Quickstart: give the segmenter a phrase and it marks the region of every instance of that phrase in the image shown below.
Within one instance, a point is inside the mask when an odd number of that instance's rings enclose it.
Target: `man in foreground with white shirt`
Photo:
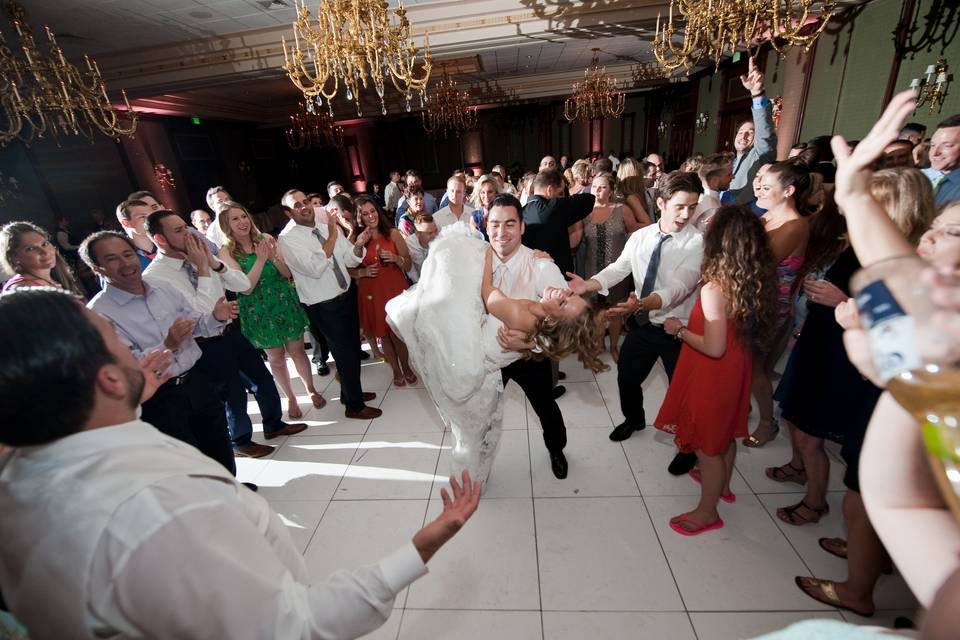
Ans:
[[[676,317],[686,323],[696,298],[696,288],[699,281],[703,251],[703,235],[690,224],[702,190],[699,178],[693,173],[673,172],[666,177],[657,202],[662,215],[658,222],[641,229],[630,236],[619,258],[588,281],[570,273],[569,289],[581,295],[590,292],[598,292],[605,295],[610,287],[632,274],[638,289],[623,303],[613,308],[615,312],[629,314],[626,321],[629,331],[622,347],[617,365],[621,410],[626,419],[610,433],[610,440],[623,441],[646,426],[642,386],[657,360],[661,361],[667,374],[671,378],[681,350],[681,343],[663,330],[663,322],[668,317]]]
[[[5,516],[0,521],[0,588],[8,607],[34,639],[117,637],[182,638],[356,638],[377,628],[390,616],[396,594],[427,572],[425,562],[463,526],[477,508],[481,487],[464,474],[462,488],[451,478],[453,498],[443,489],[443,512],[401,548],[378,563],[336,573],[323,582],[309,584],[306,563],[280,519],[260,497],[245,489],[217,464],[137,418],[137,407],[164,381],[170,354],[154,354],[138,363],[107,321],[86,309],[67,292],[22,290],[0,297],[0,349],[5,365],[0,372],[0,393],[11,400],[0,405],[0,444],[16,447],[0,457],[0,508]],[[31,428],[23,428],[25,415],[31,415]]]

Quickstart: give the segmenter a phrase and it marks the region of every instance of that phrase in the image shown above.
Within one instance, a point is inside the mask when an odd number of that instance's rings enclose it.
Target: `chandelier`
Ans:
[[[625,99],[625,94],[617,89],[617,82],[615,77],[607,75],[604,67],[599,66],[599,48],[592,48],[593,56],[590,67],[584,71],[584,81],[573,83],[571,95],[565,100],[564,109],[564,116],[569,122],[609,118],[619,118],[624,109]]]
[[[96,62],[84,55],[87,71],[83,72],[66,60],[49,27],[45,28],[48,56],[41,52],[25,19],[25,11],[19,4],[11,1],[4,3],[12,27],[19,40],[19,55],[15,54],[0,29],[0,104],[3,108],[0,123],[0,147],[17,138],[27,144],[49,133],[56,139],[58,135],[83,135],[91,138],[95,130],[117,139],[121,135],[132,136],[136,128],[137,117],[130,107],[126,94],[122,91],[129,121],[124,121],[110,103],[104,82]]]
[[[705,58],[714,60],[718,67],[725,52],[734,53],[740,47],[752,47],[768,40],[780,54],[791,46],[802,46],[808,50],[824,29],[837,7],[838,0],[707,0],[671,0],[668,18],[662,26],[659,14],[652,49],[658,62],[669,72],[682,67],[689,70]],[[674,12],[675,6],[679,15],[683,41],[679,44],[674,42],[674,36],[680,29],[674,25]],[[818,14],[813,12],[816,4],[820,4]]]
[[[336,147],[340,149],[343,145],[343,128],[335,124],[331,115],[326,111],[316,108],[310,99],[298,105],[298,112],[290,116],[291,126],[284,132],[288,145],[294,150],[298,151],[313,148]]]
[[[670,77],[670,71],[655,63],[647,62],[643,62],[631,67],[631,75],[635,86],[665,79]]]
[[[461,93],[445,69],[437,86],[435,94],[427,101],[425,109],[421,113],[422,124],[426,132],[432,134],[442,133],[445,138],[450,131],[459,136],[460,132],[475,128],[477,121],[477,107],[468,106],[469,93],[465,91]]]
[[[297,17],[294,23],[294,42],[289,52],[285,36],[282,40],[284,55],[284,70],[295,86],[302,91],[306,99],[313,99],[318,107],[323,105],[323,98],[327,99],[328,113],[333,116],[332,100],[343,84],[346,100],[355,102],[357,116],[363,116],[359,92],[372,84],[380,100],[382,114],[387,114],[384,98],[388,82],[405,98],[407,111],[412,110],[411,101],[417,92],[423,105],[432,64],[428,38],[426,34],[422,60],[418,60],[418,51],[410,37],[411,26],[401,1],[392,13],[396,20],[392,19],[386,0],[319,0],[316,20],[312,19],[305,0],[295,0]]]
[[[933,114],[935,110],[939,113],[947,93],[947,88],[951,77],[949,73],[949,66],[945,58],[939,58],[936,63],[927,66],[924,78],[914,78],[909,87],[918,93],[915,111],[925,104],[929,103],[929,114]]]

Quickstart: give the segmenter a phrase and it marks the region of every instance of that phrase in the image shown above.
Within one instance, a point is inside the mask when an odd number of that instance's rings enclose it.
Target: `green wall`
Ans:
[[[875,0],[863,8],[849,23],[843,25],[832,34],[824,33],[818,42],[815,61],[800,139],[806,140],[817,135],[839,133],[853,139],[862,138],[880,115],[883,97],[894,56],[893,33],[899,19],[902,3],[898,0]],[[960,63],[960,38],[955,38],[947,47],[940,41],[915,54],[910,54],[902,61],[897,83],[898,90],[907,89],[912,78],[917,77],[941,55],[954,65]],[[960,91],[952,86],[940,113],[929,114],[925,105],[910,119],[929,126],[928,136],[940,120],[949,115],[960,112]],[[916,38],[922,32],[926,17],[933,0],[919,0]]]

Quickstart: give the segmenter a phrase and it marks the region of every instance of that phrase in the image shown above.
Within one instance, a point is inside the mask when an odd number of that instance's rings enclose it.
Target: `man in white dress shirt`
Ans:
[[[395,212],[402,194],[401,181],[401,177],[399,171],[390,171],[390,179],[384,190],[385,208],[391,212]]]
[[[703,253],[703,234],[690,223],[702,192],[700,179],[693,173],[674,172],[666,176],[657,204],[663,215],[657,223],[643,228],[631,235],[618,259],[586,282],[573,274],[569,287],[576,293],[598,292],[603,294],[632,273],[637,289],[626,302],[616,307],[617,311],[630,314],[626,322],[630,330],[621,349],[617,367],[621,409],[626,419],[610,433],[610,440],[623,441],[646,426],[642,386],[657,360],[661,361],[670,379],[679,357],[681,343],[663,330],[663,321],[671,315],[686,323],[695,301]]]
[[[546,288],[566,289],[567,284],[560,270],[551,260],[535,260],[533,250],[520,243],[525,229],[519,200],[509,194],[500,194],[491,203],[487,224],[487,232],[495,254],[493,258],[493,284],[510,298],[540,301]],[[552,365],[549,359],[537,360],[519,360],[501,369],[504,386],[512,379],[522,388],[541,423],[545,445],[550,455],[552,471],[559,480],[567,477],[568,465],[563,452],[567,439],[563,417],[555,398]],[[522,333],[501,328],[499,337],[503,347],[513,351],[533,346],[521,338]]]
[[[211,379],[224,406],[235,454],[240,457],[262,457],[273,452],[273,447],[252,441],[252,423],[247,410],[247,388],[253,392],[260,409],[265,439],[270,440],[281,436],[294,435],[307,429],[305,423],[286,424],[282,419],[282,403],[274,380],[257,351],[243,335],[238,324],[234,322],[226,326],[221,335],[197,340],[204,356],[195,365]],[[229,267],[212,255],[208,244],[191,230],[177,214],[167,209],[151,213],[146,226],[158,248],[159,255],[143,273],[144,280],[149,284],[171,286],[181,292],[193,308],[200,313],[209,313],[218,299],[225,296],[225,290],[241,293],[250,289],[250,281],[243,272]]]
[[[284,194],[282,204],[289,208],[288,215],[293,223],[280,232],[279,243],[285,259],[293,275],[296,290],[312,325],[324,335],[340,374],[341,400],[346,407],[346,417],[369,420],[383,415],[381,410],[364,404],[377,396],[374,392],[363,392],[360,377],[360,359],[357,344],[359,333],[359,321],[356,300],[350,294],[350,276],[346,268],[359,266],[372,231],[366,228],[352,245],[340,232],[336,222],[330,222],[326,225],[317,225],[314,209],[308,204],[305,193],[295,188]]]
[[[208,189],[206,196],[206,201],[210,209],[215,215],[213,222],[209,225],[205,232],[206,237],[218,248],[223,246],[227,240],[219,226],[219,222],[218,218],[220,214],[221,208],[224,203],[232,201],[230,194],[221,186],[215,186]]]
[[[473,210],[465,201],[466,193],[466,184],[464,175],[456,175],[448,178],[446,195],[449,203],[437,211],[433,216],[437,226],[441,229],[446,226],[462,221],[469,226]]]
[[[416,217],[414,224],[416,230],[414,234],[407,236],[405,240],[411,259],[411,267],[407,274],[411,281],[415,283],[419,281],[420,271],[429,251],[429,245],[439,235],[439,230],[433,216],[426,214]]]
[[[720,206],[720,192],[727,190],[733,177],[732,164],[731,160],[725,154],[713,154],[706,157],[698,172],[704,191],[701,197],[692,221],[701,231],[705,230],[710,220]]]
[[[0,371],[0,445],[16,447],[0,455],[0,537],[0,590],[8,607],[35,640],[75,638],[310,638],[334,640],[360,637],[380,626],[391,614],[396,595],[428,570],[424,563],[465,524],[478,506],[480,487],[465,475],[463,488],[452,482],[453,499],[443,490],[443,512],[387,558],[354,570],[344,570],[311,585],[304,559],[281,520],[263,499],[242,487],[219,465],[137,418],[137,408],[167,376],[169,354],[154,354],[138,363],[107,321],[81,306],[69,293],[22,290],[0,297],[0,321],[7,330],[0,337],[5,366]]]

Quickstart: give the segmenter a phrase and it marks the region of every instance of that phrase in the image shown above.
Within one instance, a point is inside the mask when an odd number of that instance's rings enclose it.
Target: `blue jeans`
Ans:
[[[247,388],[253,393],[260,409],[265,434],[283,429],[281,400],[274,380],[258,352],[239,330],[230,328],[222,337],[200,343],[203,356],[196,365],[212,379],[219,398],[224,402],[227,423],[234,447],[245,446],[252,441],[252,424],[247,411]]]

